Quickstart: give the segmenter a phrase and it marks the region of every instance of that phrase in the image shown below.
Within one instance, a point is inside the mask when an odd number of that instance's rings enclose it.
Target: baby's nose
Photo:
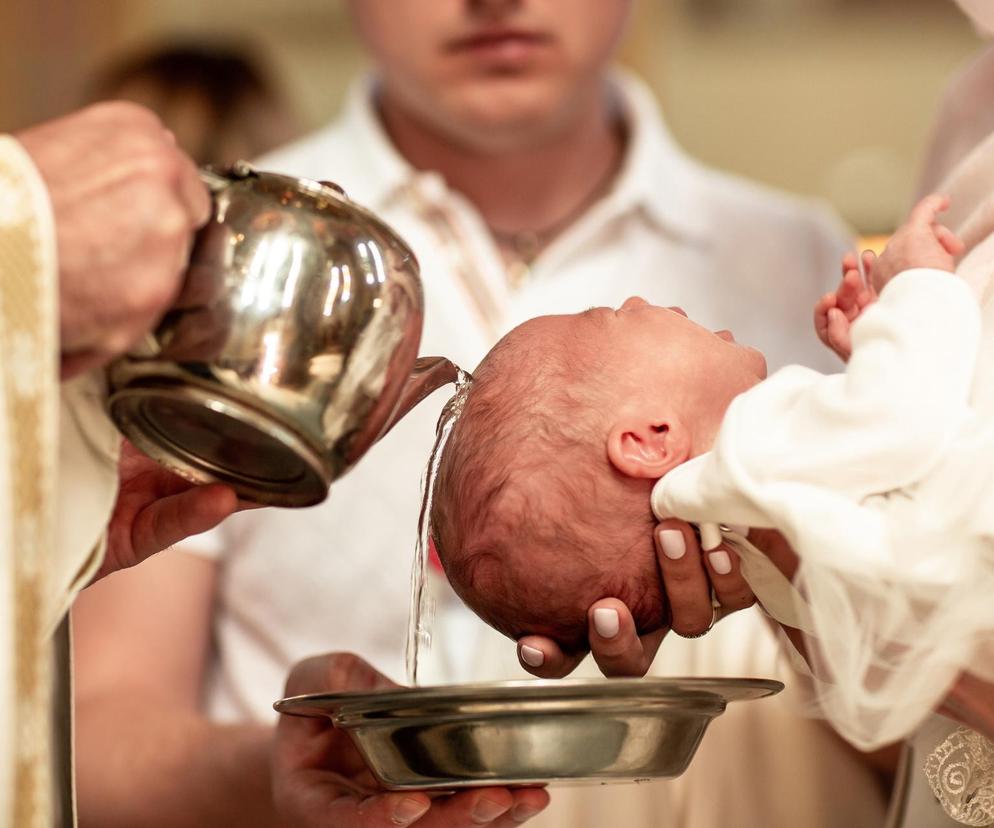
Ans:
[[[648,302],[642,298],[634,295],[626,300],[621,307],[621,310],[631,310],[648,305]]]

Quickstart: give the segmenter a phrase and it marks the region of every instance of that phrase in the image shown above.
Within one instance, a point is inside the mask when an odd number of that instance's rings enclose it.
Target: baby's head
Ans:
[[[497,344],[477,370],[462,414],[454,427],[440,465],[431,518],[436,546],[453,588],[478,615],[512,639],[533,633],[554,638],[567,653],[587,649],[587,609],[592,602],[607,596],[620,598],[631,609],[640,634],[663,627],[669,620],[651,533],[655,522],[648,504],[653,483],[671,468],[708,449],[730,399],[765,376],[765,362],[757,351],[737,345],[727,334],[715,334],[689,321],[681,312],[630,299],[618,311],[600,307],[578,315],[535,318],[517,328]]]

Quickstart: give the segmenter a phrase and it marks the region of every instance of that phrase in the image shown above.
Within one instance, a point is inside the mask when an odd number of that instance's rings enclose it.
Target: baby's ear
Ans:
[[[636,415],[628,415],[617,420],[609,432],[607,446],[608,457],[612,465],[627,477],[657,479],[690,458],[689,432],[676,417],[647,418]]]

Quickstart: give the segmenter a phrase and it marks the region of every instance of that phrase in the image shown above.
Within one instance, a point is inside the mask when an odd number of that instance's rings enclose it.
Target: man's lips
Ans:
[[[447,50],[451,52],[502,53],[522,52],[551,43],[551,38],[547,35],[537,32],[520,29],[506,28],[493,28],[479,31],[471,35],[450,41],[447,45]]]

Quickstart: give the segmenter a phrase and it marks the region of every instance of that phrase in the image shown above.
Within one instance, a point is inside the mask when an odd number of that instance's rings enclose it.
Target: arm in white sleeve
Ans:
[[[653,501],[655,511],[691,520],[723,520],[763,527],[764,492],[783,482],[858,498],[898,488],[919,479],[938,459],[968,414],[970,393],[980,339],[980,308],[965,282],[944,271],[911,270],[896,277],[853,326],[853,353],[845,374],[826,376],[795,366],[788,367],[736,399],[726,414],[713,451],[670,472],[658,485]]]

